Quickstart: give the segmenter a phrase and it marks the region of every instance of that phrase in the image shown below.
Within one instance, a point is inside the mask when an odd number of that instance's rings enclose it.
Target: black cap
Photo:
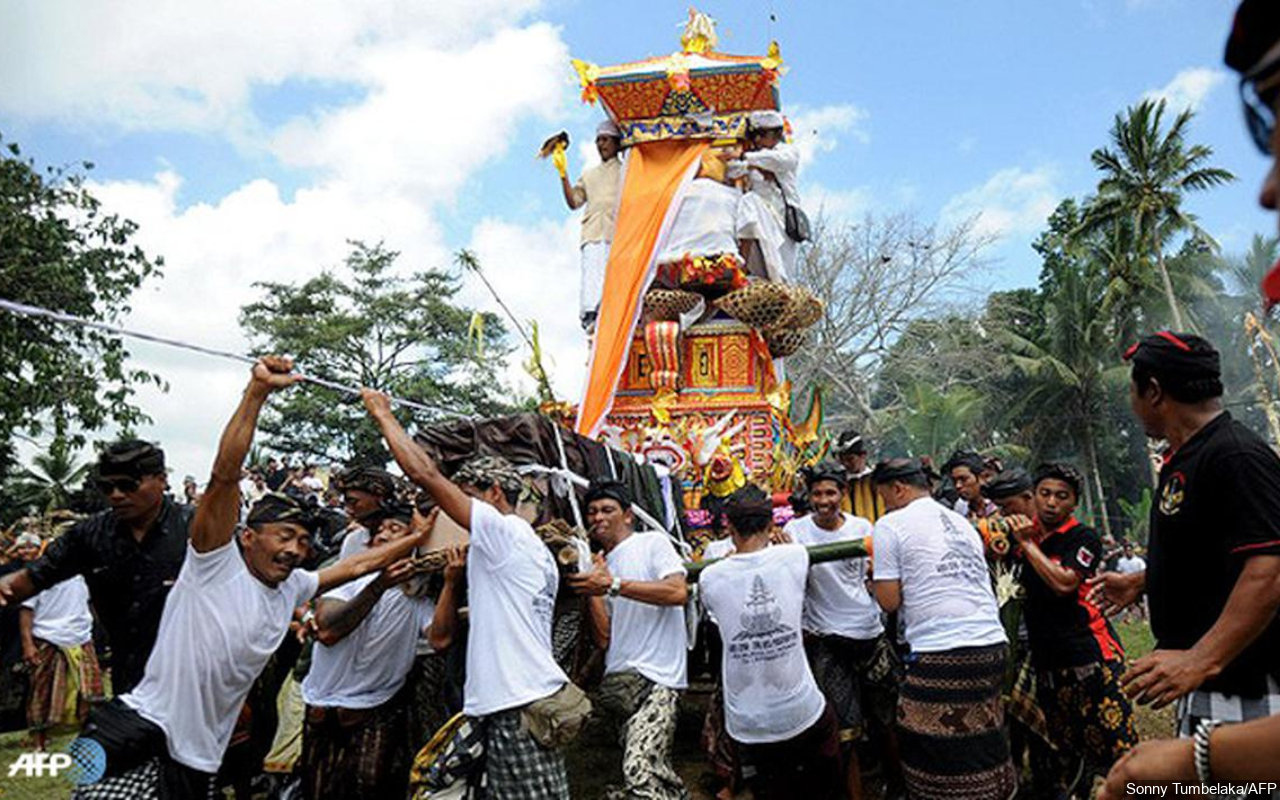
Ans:
[[[133,439],[119,441],[108,445],[100,454],[98,462],[98,474],[104,476],[126,476],[139,478],[165,473],[165,458],[163,450],[151,443]]]
[[[585,493],[584,505],[600,499],[614,499],[624,511],[629,510],[633,502],[631,493],[625,484],[619,481],[611,479],[599,479],[592,481]]]

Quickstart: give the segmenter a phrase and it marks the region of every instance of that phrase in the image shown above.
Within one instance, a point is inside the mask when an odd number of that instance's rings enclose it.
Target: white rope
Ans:
[[[576,494],[571,483],[566,482],[564,486],[570,503],[577,527],[585,533],[587,531],[583,515]],[[560,461],[560,472],[557,479],[564,481],[566,472],[569,476],[574,474],[568,469],[566,453],[558,424],[553,423],[552,427],[554,434]]]
[[[84,327],[186,350],[242,363],[255,364],[259,359],[238,353],[210,348],[178,340],[86,319],[69,314],[7,300],[0,299],[0,310],[31,318],[42,318],[69,325]],[[452,417],[466,418],[466,415],[394,396],[388,396],[392,402],[405,408]],[[358,397],[361,392],[360,387],[346,385],[320,378],[303,375],[306,382]]]

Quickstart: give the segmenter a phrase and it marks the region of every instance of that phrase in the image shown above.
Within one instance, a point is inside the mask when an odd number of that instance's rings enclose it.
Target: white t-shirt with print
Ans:
[[[859,640],[873,639],[884,632],[880,608],[866,588],[867,557],[838,560],[814,565],[809,570],[804,610],[804,629],[809,632],[826,635],[833,634]],[[791,520],[783,529],[795,542],[807,546],[862,539],[872,534],[872,525],[864,518],[842,513],[843,521],[838,529],[830,531],[820,528],[810,514]]]
[[[802,644],[802,615],[809,562],[808,553],[802,545],[791,543],[733,555],[706,568],[700,579],[703,600],[718,622],[723,640],[722,680],[724,689],[726,727],[732,739],[749,744],[786,741],[805,731],[821,717],[826,704],[811,673]]]
[[[553,694],[569,680],[552,655],[552,618],[560,576],[549,550],[526,521],[515,515],[504,515],[485,502],[472,499],[467,571],[470,629],[467,645],[464,714],[475,717],[522,706]]]
[[[311,667],[301,686],[303,698],[308,705],[360,709],[373,708],[390,700],[403,686],[416,656],[418,640],[431,621],[435,604],[427,597],[410,597],[398,586],[385,590],[367,615],[348,635],[331,645],[317,643],[313,650]],[[378,577],[375,573],[339,587],[323,595],[324,599],[350,601]]]
[[[606,655],[605,674],[634,670],[658,685],[680,690],[687,686],[687,633],[683,606],[658,606],[619,596],[610,600],[610,642]],[[686,570],[669,537],[658,532],[637,532],[630,535],[608,553],[606,559],[610,573],[624,580],[659,581],[671,575],[686,575]]]
[[[61,647],[76,647],[91,641],[93,620],[89,607],[89,589],[83,577],[77,575],[50,587],[25,601],[22,606],[33,611],[32,633],[34,637]]]
[[[187,767],[209,773],[217,772],[243,703],[257,677],[286,635],[295,608],[316,594],[319,579],[314,571],[296,570],[275,587],[267,586],[250,573],[235,541],[201,554],[189,545],[181,571],[166,600],[154,648],[148,660],[142,681],[121,700],[165,732],[170,757]]]
[[[913,652],[940,652],[959,648],[995,645],[1006,641],[989,575],[981,537],[965,518],[927,496],[882,516],[874,525],[874,580],[900,580],[905,638]]]

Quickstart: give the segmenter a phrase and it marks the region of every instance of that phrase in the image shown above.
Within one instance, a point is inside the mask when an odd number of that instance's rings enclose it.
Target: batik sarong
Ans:
[[[898,708],[899,743],[904,774],[909,796],[923,800],[999,800],[1013,796],[1017,783],[1004,728],[1004,709],[1001,692],[1005,668],[1005,645],[915,654],[907,659]]]

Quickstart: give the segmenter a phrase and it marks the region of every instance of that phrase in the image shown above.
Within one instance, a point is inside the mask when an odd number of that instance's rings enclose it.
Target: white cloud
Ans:
[[[526,28],[503,30],[465,50],[431,50],[412,43],[381,48],[362,64],[372,89],[363,102],[312,118],[297,118],[275,135],[270,149],[284,163],[321,171],[382,192],[389,187],[406,187],[428,198],[454,192],[471,172],[505,151],[518,123],[531,115],[547,119],[558,111],[566,90],[561,79],[569,56],[554,27],[537,23]]]
[[[947,202],[940,214],[942,224],[953,225],[976,215],[975,232],[982,235],[1013,236],[1029,235],[1039,230],[1058,203],[1062,195],[1056,186],[1056,170],[1050,166],[1041,166],[1030,170],[1014,167],[1000,170],[983,184],[956,195]]]
[[[0,113],[86,124],[110,123],[131,129],[244,130],[254,128],[249,106],[251,87],[275,85],[291,78],[349,82],[376,88],[378,75],[373,54],[408,46],[437,50],[465,49],[478,39],[515,22],[537,6],[537,0],[392,0],[354,4],[343,0],[226,0],[216,3],[194,3],[178,0],[115,2],[108,0],[47,0],[37,3],[0,4],[0,86]],[[457,75],[417,75],[429,103],[429,88]]]
[[[240,307],[258,296],[253,281],[298,282],[344,260],[350,239],[379,240],[402,253],[401,270],[448,266],[452,255],[438,216],[476,171],[504,156],[522,123],[565,116],[575,91],[567,77],[567,49],[554,26],[519,21],[536,2],[389,0],[380,4],[285,0],[267,5],[237,1],[220,5],[60,2],[0,5],[0,98],[0,114],[84,126],[199,131],[266,150],[300,171],[301,187],[288,197],[270,179],[249,180],[223,196],[186,206],[179,203],[184,177],[170,169],[145,179],[90,184],[107,209],[140,223],[135,241],[149,253],[166,257],[165,275],[136,293],[128,327],[235,352],[249,349],[237,321]],[[540,318],[561,394],[576,396],[584,344],[576,329],[576,221],[522,227],[495,221],[483,223],[469,236],[491,279],[521,316]],[[159,372],[172,386],[168,395],[144,388],[137,401],[155,420],[142,434],[164,442],[176,471],[206,475],[219,433],[246,378],[246,367],[164,347],[130,342],[137,366]],[[339,109],[303,111],[270,133],[252,116],[252,87],[285,82],[353,82],[363,92]],[[493,300],[468,284],[464,301],[498,312]],[[49,48],[37,31],[60,31],[59,48]],[[509,377],[529,392],[533,386],[514,366]]]
[[[851,104],[836,104],[810,109],[801,107],[789,115],[793,141],[801,154],[801,169],[803,170],[822,154],[835,149],[843,135],[847,134],[860,143],[865,144],[871,140],[864,126],[869,116],[867,112]]]
[[[1208,67],[1194,67],[1179,71],[1170,82],[1161,88],[1149,90],[1143,97],[1156,100],[1165,99],[1171,111],[1179,112],[1185,109],[1198,110],[1210,93],[1227,79],[1227,74],[1224,70]]]
[[[578,322],[579,284],[579,218],[575,215],[560,221],[543,221],[524,226],[497,219],[485,219],[474,228],[468,248],[476,254],[486,274],[513,313],[528,330],[529,321],[537,320],[546,369],[559,399],[577,402],[586,372],[587,351],[585,337]],[[535,394],[535,383],[522,367],[529,354],[528,349],[513,331],[511,339],[519,350],[510,360],[506,380],[529,395]],[[502,313],[478,278],[468,276],[461,302]]]

